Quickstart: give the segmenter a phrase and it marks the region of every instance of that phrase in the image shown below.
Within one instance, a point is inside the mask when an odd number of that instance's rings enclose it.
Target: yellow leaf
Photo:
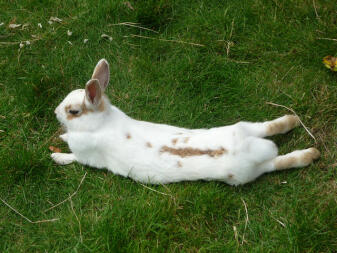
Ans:
[[[323,64],[328,68],[333,71],[337,71],[337,57],[329,56],[327,56],[323,58]]]

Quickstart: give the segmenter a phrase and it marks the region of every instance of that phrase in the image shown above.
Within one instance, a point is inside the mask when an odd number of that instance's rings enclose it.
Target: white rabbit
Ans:
[[[189,129],[135,120],[129,117],[117,108],[111,105],[104,93],[109,81],[109,66],[106,60],[102,59],[98,63],[91,78],[83,89],[74,90],[67,96],[55,110],[57,118],[66,128],[66,133],[60,136],[69,146],[72,153],[53,153],[51,156],[56,163],[64,165],[75,161],[97,168],[106,168],[116,174],[131,178],[138,181],[146,183],[161,184],[189,180],[216,180],[223,181],[231,185],[238,185],[247,183],[252,181],[264,173],[291,168],[307,166],[320,156],[320,152],[315,148],[295,151],[285,155],[278,156],[278,149],[272,141],[262,138],[281,133],[285,133],[299,125],[299,119],[295,116],[287,115],[274,120],[261,123],[240,122],[233,125],[208,129]]]

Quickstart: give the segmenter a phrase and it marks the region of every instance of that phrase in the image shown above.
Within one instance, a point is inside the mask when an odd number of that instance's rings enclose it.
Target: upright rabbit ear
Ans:
[[[92,79],[88,81],[85,88],[85,92],[87,100],[92,104],[92,105],[97,106],[100,104],[102,97],[102,90],[99,81],[96,79]]]
[[[104,59],[101,59],[97,64],[95,68],[91,79],[97,79],[99,82],[101,86],[103,93],[109,82],[110,74],[109,70],[109,66],[108,62]]]

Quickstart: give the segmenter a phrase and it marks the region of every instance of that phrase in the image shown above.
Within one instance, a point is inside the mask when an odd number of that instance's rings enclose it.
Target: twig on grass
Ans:
[[[44,212],[48,212],[49,210],[53,209],[69,200],[71,200],[72,197],[76,195],[79,189],[85,178],[87,174],[87,173],[86,171],[80,182],[75,192],[72,193],[69,197],[55,205],[45,210],[44,211]]]
[[[47,220],[43,220],[33,221],[28,218],[25,216],[21,214],[21,213],[11,206],[5,201],[1,198],[0,199],[1,201],[12,210],[20,216],[29,222],[33,224],[42,223],[49,222],[53,222],[59,220],[59,218],[55,218]]]
[[[277,219],[271,216],[271,218],[278,222],[279,224],[285,228],[286,226],[284,223]]]
[[[245,232],[247,227],[248,221],[249,223],[249,218],[248,213],[247,206],[244,200],[241,198],[242,202],[243,202],[246,214],[246,217],[244,231],[243,233],[241,245],[243,245],[244,242],[246,242],[245,237]]]
[[[227,60],[233,62],[241,64],[250,64],[251,62],[242,61],[236,60],[229,58],[227,58]]]
[[[327,38],[323,38],[320,37],[316,39],[323,40],[328,40],[333,41],[337,41],[337,39]]]
[[[145,36],[133,34],[131,34],[131,37],[135,37],[149,39],[162,41],[169,42],[179,43],[184,44],[188,44],[194,46],[205,47],[205,45],[196,43],[182,41],[180,40],[172,40],[156,38]]]
[[[151,29],[147,28],[141,26],[136,23],[128,22],[121,22],[123,23],[111,24],[107,25],[110,26],[128,26],[137,28],[149,31],[156,33],[160,33],[156,31]]]
[[[0,42],[0,45],[12,45],[19,44],[25,41],[27,41],[31,42],[41,40],[41,38],[36,38],[38,39],[26,40],[22,41],[8,42]]]
[[[304,124],[301,120],[300,118],[293,109],[290,108],[283,105],[280,105],[275,103],[269,102],[265,102],[268,104],[275,106],[281,107],[286,109],[290,111],[296,116],[298,117],[300,123],[311,137],[314,139],[315,143],[317,143],[317,141],[315,137],[314,136]]]

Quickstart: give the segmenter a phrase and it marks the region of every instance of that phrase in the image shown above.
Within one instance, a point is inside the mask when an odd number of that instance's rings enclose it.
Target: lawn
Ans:
[[[180,0],[116,1],[5,0],[0,3],[0,51],[0,252],[337,252],[337,150],[337,74],[325,68],[321,59],[327,55],[337,55],[337,6],[335,1],[319,0],[232,0],[222,1],[212,0],[184,1]],[[232,124],[241,120],[252,121],[269,120],[289,113],[288,109],[271,105],[266,102],[280,104],[293,109],[314,136],[315,141],[302,126],[285,135],[273,137],[282,153],[314,146],[322,152],[322,158],[309,167],[265,175],[254,182],[243,186],[234,187],[218,182],[185,182],[160,186],[144,185],[108,172],[76,164],[58,166],[50,158],[49,145],[59,147],[66,152],[68,148],[58,137],[60,129],[53,110],[71,90],[84,87],[100,57],[110,62],[111,79],[107,94],[113,103],[133,118],[191,128],[204,128]],[[10,24],[22,24],[15,28],[9,28]]]

